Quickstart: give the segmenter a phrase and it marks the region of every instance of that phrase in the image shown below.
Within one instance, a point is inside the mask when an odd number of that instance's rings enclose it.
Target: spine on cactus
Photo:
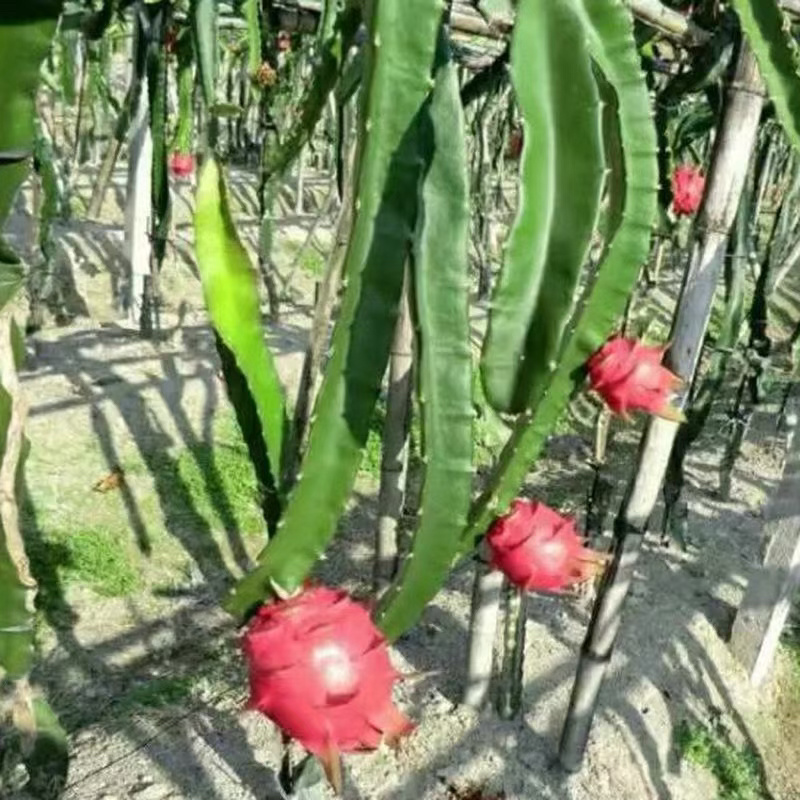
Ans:
[[[630,14],[619,0],[569,0],[576,16],[581,22],[588,52],[616,94],[623,161],[623,212],[605,256],[588,288],[573,327],[568,332],[554,370],[542,382],[536,397],[531,398],[530,410],[520,415],[484,491],[473,506],[464,539],[465,550],[471,549],[493,518],[507,509],[565,408],[571,394],[582,379],[582,367],[590,355],[602,344],[623,311],[633,285],[648,254],[651,230],[657,211],[657,146],[651,106],[634,39]],[[574,66],[566,73],[571,77]]]
[[[558,357],[599,210],[604,170],[601,131],[601,109],[591,63],[584,43],[585,33],[570,0],[543,3],[523,0],[518,7],[511,53],[511,78],[521,112],[524,140],[520,177],[521,199],[494,295],[481,364],[485,395],[496,409],[508,412],[524,411],[549,378]]]
[[[402,289],[404,266],[413,238],[421,164],[418,144],[420,116],[432,89],[431,76],[442,9],[438,0],[378,0],[370,5],[363,103],[360,127],[362,146],[356,173],[355,216],[344,269],[347,284],[333,335],[331,355],[316,404],[306,454],[276,535],[260,555],[258,566],[236,586],[225,606],[236,616],[244,616],[275,587],[289,592],[298,588],[331,539],[356,475],[369,430],[369,424],[387,364]]]
[[[224,177],[215,159],[211,156],[203,166],[197,187],[195,221],[197,261],[207,305],[217,340],[227,387],[264,494],[263,507],[269,531],[276,529],[281,507],[280,489],[283,460],[286,456],[285,432],[288,426],[283,391],[272,356],[264,343],[256,273],[238,236],[230,213]]]
[[[37,587],[29,571],[16,502],[26,446],[24,435],[24,407],[16,375],[18,350],[13,346],[14,324],[8,308],[0,316],[0,491],[4,497],[0,509],[0,690],[4,695],[0,700],[0,762],[12,768],[16,760],[23,764],[30,783],[24,788],[36,796],[63,787],[66,771],[66,739],[46,701],[36,697],[28,681],[34,653],[34,597]],[[35,98],[40,66],[49,49],[61,9],[61,0],[37,0],[24,4],[5,4],[0,10],[0,64],[4,80],[0,96],[0,226],[5,221],[15,195],[29,168],[35,133]],[[23,273],[5,247],[0,247],[0,309],[8,304],[21,284]]]
[[[429,116],[422,130],[430,163],[423,182],[413,257],[412,283],[418,342],[419,403],[421,408],[424,475],[419,525],[414,537],[411,552],[377,614],[377,622],[390,640],[395,639],[413,624],[444,581],[457,551],[469,508],[472,480],[473,411],[472,406],[472,359],[469,341],[469,271],[468,250],[469,218],[465,131],[456,66],[450,59],[449,46],[443,30]]]

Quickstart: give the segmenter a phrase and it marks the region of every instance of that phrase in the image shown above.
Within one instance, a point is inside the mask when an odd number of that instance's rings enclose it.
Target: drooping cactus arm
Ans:
[[[263,339],[257,276],[233,223],[229,206],[225,178],[217,161],[211,157],[202,168],[197,190],[195,220],[197,261],[207,306],[218,342],[228,391],[253,460],[263,494],[263,507],[269,532],[275,532],[282,503],[280,489],[282,466],[286,453],[285,435],[287,427],[284,395],[273,358]]]
[[[599,267],[574,327],[567,335],[564,349],[549,379],[541,383],[539,396],[533,399],[530,411],[520,415],[492,473],[485,490],[472,509],[463,544],[468,551],[485,531],[494,516],[503,513],[519,490],[529,470],[564,410],[571,394],[582,380],[580,369],[587,358],[604,340],[623,311],[632,287],[648,254],[651,228],[656,214],[657,150],[651,106],[633,38],[631,17],[619,0],[569,0],[582,23],[590,52],[607,81],[617,94],[619,127],[623,150],[625,199],[623,219],[616,231],[604,262]]]
[[[331,356],[316,405],[306,455],[277,534],[260,556],[258,567],[238,584],[225,607],[241,618],[276,587],[289,592],[299,587],[333,535],[354,481],[388,358],[403,281],[403,270],[414,230],[421,163],[419,152],[419,118],[431,89],[431,73],[442,9],[436,0],[378,0],[370,5],[368,48],[364,76],[360,158],[356,172],[355,218],[344,270],[347,284],[333,336]]]
[[[570,0],[556,0],[546,3],[524,0],[518,5],[511,55],[511,76],[520,109],[525,138],[520,175],[520,203],[492,301],[488,329],[481,361],[482,380],[488,401],[498,410],[516,412],[528,409],[556,365],[599,209],[604,169],[601,136],[601,107],[581,21],[574,12]]]
[[[468,511],[472,485],[473,410],[472,405],[472,356],[470,347],[468,234],[469,218],[465,130],[455,63],[450,60],[449,47],[443,35],[430,110],[429,148],[432,158],[424,179],[413,257],[413,290],[418,337],[419,402],[422,413],[422,441],[425,466],[421,508],[411,551],[375,619],[391,641],[413,624],[444,581],[456,553]]]
[[[775,107],[777,116],[794,148],[800,151],[800,80],[797,75],[800,62],[800,48],[794,39],[776,0],[733,0],[732,4],[738,15],[744,32],[757,61],[769,96]]]

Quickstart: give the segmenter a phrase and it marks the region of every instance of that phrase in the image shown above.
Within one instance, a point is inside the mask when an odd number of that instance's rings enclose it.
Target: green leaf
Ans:
[[[242,7],[247,26],[248,60],[248,71],[251,76],[257,71],[262,62],[262,12],[260,0],[244,0]]]
[[[391,641],[411,627],[441,586],[452,565],[467,518],[471,496],[473,436],[472,379],[469,314],[469,190],[466,159],[465,124],[460,98],[458,75],[443,33],[442,51],[430,108],[428,154],[430,162],[424,181],[413,256],[413,287],[418,333],[419,404],[422,411],[423,458],[425,465],[419,522],[411,552],[377,614],[377,623]]]
[[[498,411],[519,412],[527,408],[555,367],[599,210],[604,168],[601,134],[601,106],[581,23],[573,9],[571,0],[523,0],[519,3],[511,51],[511,76],[522,118],[524,138],[520,180],[520,203],[493,298],[481,365],[486,397]]]
[[[26,354],[25,337],[24,333],[13,317],[11,320],[11,345],[13,353],[15,366],[17,370],[21,369],[24,365],[26,360]]]
[[[195,114],[193,104],[194,80],[194,51],[191,38],[181,36],[178,41],[177,52],[178,117],[174,138],[172,144],[173,151],[181,153],[191,153],[193,148],[193,123]]]
[[[197,261],[206,302],[215,332],[230,353],[233,360],[223,358],[229,391],[237,413],[250,417],[249,408],[243,405],[251,399],[257,413],[258,423],[244,424],[243,431],[250,447],[254,446],[252,432],[259,427],[270,475],[258,475],[267,490],[273,494],[278,490],[282,460],[284,456],[284,435],[287,425],[284,395],[273,359],[264,342],[257,277],[248,255],[238,236],[230,213],[224,177],[218,163],[210,157],[201,169],[196,198],[195,227]],[[249,393],[249,399],[241,384],[243,379]],[[267,521],[274,527],[276,519]],[[270,507],[277,510],[277,503]]]
[[[35,100],[41,63],[49,50],[61,6],[60,2],[33,0],[25,3],[6,2],[0,5],[0,74],[3,78],[0,82],[0,224],[5,220],[18,189],[27,174],[30,165],[27,157],[31,152],[34,138]]]
[[[778,6],[776,0],[732,0],[732,5],[739,16],[743,30],[754,53],[770,98],[774,104],[777,116],[794,148],[800,151],[800,51],[792,36],[788,20]]]
[[[432,68],[441,12],[439,0],[379,0],[371,4],[360,137],[362,145],[356,176],[355,218],[345,261],[346,288],[333,336],[332,352],[316,404],[307,451],[278,532],[260,556],[258,567],[241,581],[225,605],[230,612],[242,618],[271,592],[274,584],[289,592],[299,587],[333,535],[356,476],[388,358],[402,289],[404,268],[414,228],[421,163],[418,138],[419,117],[430,94]]]
[[[13,299],[22,284],[24,277],[24,270],[21,264],[17,264],[0,261],[0,310]]]
[[[571,0],[583,26],[590,54],[617,95],[620,132],[624,159],[625,194],[623,219],[589,289],[573,330],[568,332],[565,348],[551,377],[532,404],[532,411],[519,417],[491,475],[487,487],[473,507],[464,542],[465,549],[470,550],[495,516],[504,512],[520,489],[532,465],[565,409],[572,393],[584,380],[583,366],[587,358],[604,342],[623,311],[641,268],[649,253],[651,230],[657,214],[657,147],[652,109],[646,84],[641,71],[629,13],[618,0]]]

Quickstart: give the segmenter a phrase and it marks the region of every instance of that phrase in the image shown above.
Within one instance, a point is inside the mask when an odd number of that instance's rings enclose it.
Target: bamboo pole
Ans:
[[[464,705],[477,709],[481,708],[488,698],[493,668],[494,643],[497,629],[504,577],[502,572],[480,562],[476,564],[476,572],[473,590],[469,636],[467,681],[462,701]]]
[[[293,462],[289,468],[289,475],[294,475],[307,439],[310,414],[314,404],[319,382],[319,377],[328,342],[329,328],[343,275],[343,268],[352,226],[355,184],[354,170],[356,147],[356,137],[350,109],[342,108],[340,115],[339,126],[342,139],[340,150],[342,163],[340,168],[341,186],[341,204],[332,249],[328,257],[325,274],[319,284],[308,346],[306,350],[297,397],[293,422],[294,440]]]
[[[736,215],[757,133],[763,104],[763,87],[755,59],[748,45],[743,41],[733,79],[728,88],[726,107],[715,144],[705,199],[698,218],[690,263],[673,323],[672,344],[665,360],[666,365],[690,385],[700,356],[716,286],[723,267],[728,236]],[[570,704],[561,739],[559,758],[565,770],[576,771],[581,764],[605,671],[610,660],[621,622],[621,612],[631,584],[648,522],[655,506],[679,423],[655,417],[651,419],[645,431],[633,477],[615,523],[615,550],[600,591],[582,649]],[[686,400],[685,394],[677,400],[682,407]]]
[[[413,359],[413,329],[409,299],[408,276],[406,278],[390,357],[388,394],[382,444],[383,443],[376,537],[376,546],[373,579],[373,591],[378,594],[388,587],[396,572],[398,560],[398,531],[405,495],[409,448],[409,425]]]
[[[132,120],[129,134],[126,218],[126,248],[130,266],[130,297],[129,316],[132,324],[138,324],[143,331],[149,324],[147,318],[149,311],[145,297],[147,280],[151,277],[151,249],[150,226],[152,215],[152,202],[151,187],[153,148],[151,129],[149,123],[146,86],[148,77],[143,76],[144,87],[138,98],[136,109],[132,113]]]

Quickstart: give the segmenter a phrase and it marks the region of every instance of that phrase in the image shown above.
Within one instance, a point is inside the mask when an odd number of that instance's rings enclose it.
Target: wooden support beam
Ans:
[[[788,452],[783,476],[777,491],[766,510],[764,532],[768,544],[761,569],[751,578],[734,622],[730,645],[734,654],[747,670],[752,684],[758,686],[768,677],[772,668],[781,635],[789,615],[793,597],[800,583],[800,432],[797,427],[800,398],[796,397],[792,414],[787,416],[794,424],[789,440]]]
[[[698,26],[681,13],[665,6],[658,0],[624,0],[634,14],[642,21],[656,28],[664,34],[688,46],[697,46],[709,40],[711,34]],[[462,1],[450,4],[448,20],[452,31],[459,34],[478,36],[494,40],[506,38],[513,26],[513,20],[504,20],[490,25],[471,3]],[[316,15],[320,12],[320,0],[284,0],[274,5],[279,13],[280,25],[286,29],[306,31],[314,28]],[[800,0],[784,0],[784,2],[793,2],[800,6]]]
[[[711,34],[698,26],[683,14],[666,6],[658,0],[624,0],[635,16],[643,22],[652,26],[668,36],[675,38],[688,46],[697,46],[706,42],[711,38]]]

